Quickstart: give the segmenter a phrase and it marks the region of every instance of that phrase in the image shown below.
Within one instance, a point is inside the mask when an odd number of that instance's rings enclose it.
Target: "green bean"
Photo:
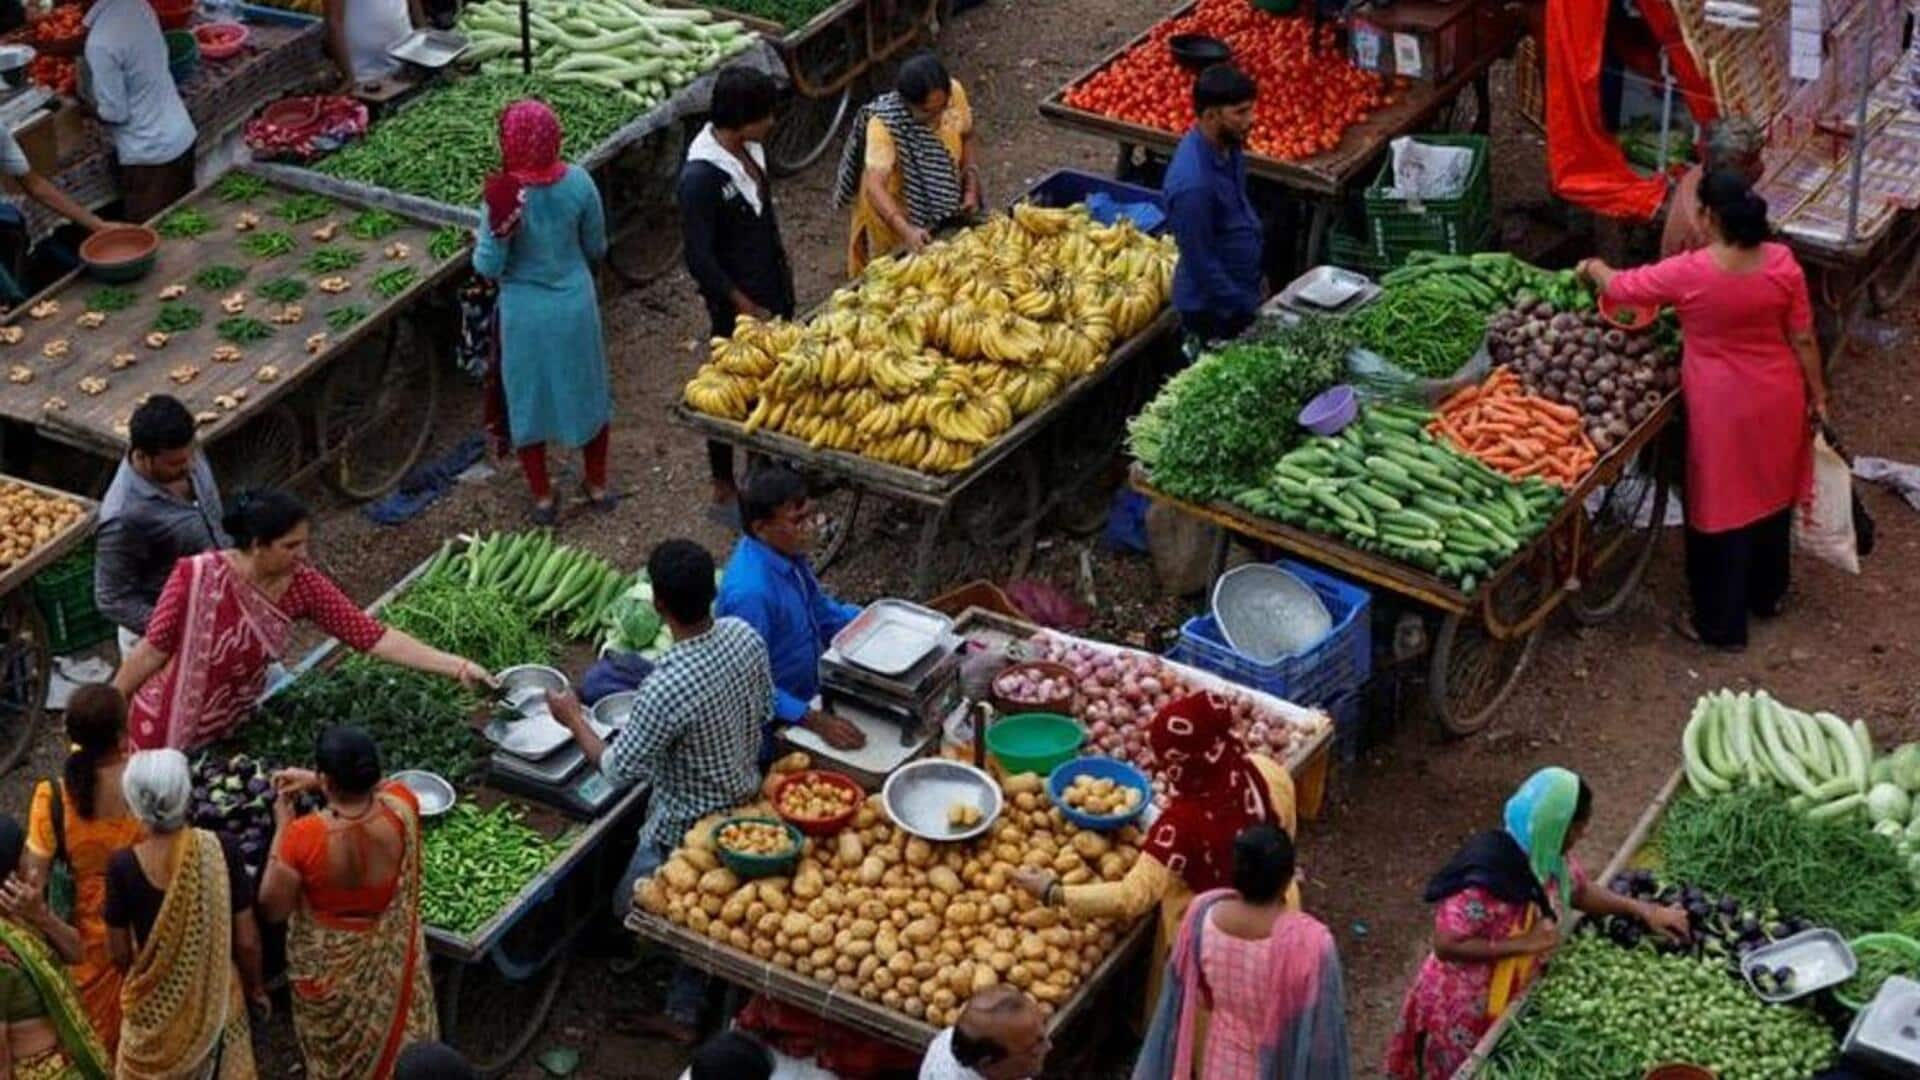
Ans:
[[[505,803],[486,810],[464,801],[427,827],[422,852],[423,881],[421,915],[427,925],[456,933],[470,933],[502,911],[559,855],[564,845],[549,840],[523,823],[521,810]]]
[[[223,202],[247,202],[270,190],[270,186],[265,180],[247,173],[233,172],[222,178],[214,191]]]
[[[450,654],[466,657],[494,672],[518,664],[550,664],[554,656],[551,641],[537,629],[529,606],[514,599],[498,588],[474,587],[447,578],[416,583],[381,613],[385,623]]]
[[[349,304],[328,312],[326,320],[331,331],[338,332],[343,331],[362,321],[369,312],[364,306]]]
[[[194,207],[186,207],[171,212],[157,223],[156,230],[163,236],[170,238],[192,238],[205,234],[214,228],[214,222],[204,213]]]
[[[219,291],[231,288],[236,285],[246,277],[247,271],[243,268],[220,264],[215,264],[202,269],[193,278],[194,283],[202,289],[210,291]]]
[[[369,241],[378,241],[403,226],[404,222],[398,217],[384,210],[374,209],[362,212],[351,221],[347,227],[349,233],[359,239]]]
[[[440,229],[433,234],[429,244],[429,254],[436,260],[446,260],[458,254],[466,247],[469,233],[456,227],[448,226]]]

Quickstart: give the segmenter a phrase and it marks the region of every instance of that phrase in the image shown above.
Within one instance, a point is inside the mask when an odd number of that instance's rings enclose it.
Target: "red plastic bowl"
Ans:
[[[244,24],[229,22],[202,23],[194,28],[193,32],[199,47],[201,56],[206,59],[221,60],[233,57],[244,49],[250,36],[250,31]]]
[[[804,770],[790,775],[780,782],[774,790],[772,802],[775,813],[807,835],[815,837],[827,837],[837,834],[851,822],[866,799],[866,791],[853,780],[839,773],[822,770]],[[787,813],[782,807],[781,800],[788,788],[807,780],[822,781],[845,790],[852,796],[853,801],[848,811],[830,818],[807,818]]]
[[[1658,316],[1659,310],[1655,305],[1625,305],[1614,302],[1603,294],[1599,299],[1597,306],[1601,315],[1611,324],[1625,330],[1640,330],[1652,324]]]
[[[184,29],[191,20],[197,6],[197,0],[148,0],[163,30]]]

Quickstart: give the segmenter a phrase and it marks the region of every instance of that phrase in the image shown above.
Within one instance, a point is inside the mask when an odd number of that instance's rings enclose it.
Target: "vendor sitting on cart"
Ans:
[[[241,493],[223,522],[236,547],[209,551],[178,561],[161,594],[143,638],[123,662],[113,682],[131,702],[129,740],[135,749],[196,749],[232,733],[263,694],[269,664],[284,657],[296,619],[308,619],[351,647],[401,665],[454,678],[471,687],[495,685],[492,675],[475,663],[431,647],[370,617],[308,561],[309,512],[298,500],[284,492]]]
[[[1701,180],[1709,172],[1729,172],[1744,178],[1750,186],[1759,182],[1764,169],[1762,154],[1766,141],[1763,130],[1750,120],[1739,116],[1725,116],[1706,124],[1701,140],[1702,160],[1686,170],[1675,185],[1668,199],[1668,209],[1661,236],[1659,254],[1662,259],[1711,246],[1716,239],[1700,200]]]
[[[1195,80],[1193,98],[1196,124],[1182,139],[1168,165],[1162,187],[1170,225],[1179,251],[1173,282],[1173,303],[1190,343],[1202,345],[1235,337],[1251,324],[1262,300],[1263,226],[1248,197],[1244,143],[1253,127],[1257,87],[1250,77],[1226,63],[1205,69]]]
[[[813,543],[813,511],[803,477],[787,467],[768,463],[750,472],[741,500],[742,534],[724,571],[716,612],[743,619],[765,640],[776,690],[775,719],[778,724],[806,726],[838,750],[863,747],[866,737],[851,722],[811,705],[819,690],[819,662],[834,636],[858,615],[861,608],[838,601],[825,592],[805,555]],[[761,761],[772,760],[774,739],[768,731]]]
[[[635,853],[613,894],[614,911],[622,917],[631,908],[635,882],[653,873],[700,819],[752,799],[762,780],[758,762],[764,732],[771,719],[774,691],[764,644],[741,619],[713,616],[714,561],[704,548],[688,540],[668,540],[653,549],[646,565],[654,603],[675,641],[639,688],[629,718],[609,745],[594,732],[578,700],[569,693],[548,694],[552,715],[567,727],[589,761],[617,788],[648,780],[653,785]],[[693,1043],[707,979],[698,969],[676,965],[663,1012],[639,1016],[631,1025],[637,1032]]]

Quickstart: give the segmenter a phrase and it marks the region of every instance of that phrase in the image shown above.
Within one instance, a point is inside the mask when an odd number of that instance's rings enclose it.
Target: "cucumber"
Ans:
[[[1391,512],[1402,510],[1402,502],[1361,480],[1353,483],[1348,489],[1349,494],[1378,510]]]

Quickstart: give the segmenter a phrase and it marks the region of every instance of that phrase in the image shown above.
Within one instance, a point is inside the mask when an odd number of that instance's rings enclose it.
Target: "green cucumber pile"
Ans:
[[[459,934],[472,933],[509,904],[557,857],[562,847],[523,823],[521,810],[505,803],[483,811],[470,802],[459,802],[443,817],[426,824],[423,843],[421,917],[429,926]]]
[[[755,36],[738,22],[716,18],[711,11],[695,7],[661,7],[638,0],[479,0],[464,7],[457,25],[472,40],[461,62],[479,65],[482,72],[512,74],[521,72],[520,3],[529,8],[534,70],[566,85],[581,86],[615,98],[634,110],[650,110],[685,84],[751,45]]]
[[[1595,306],[1593,293],[1571,270],[1547,271],[1506,252],[1488,252],[1469,255],[1443,255],[1422,251],[1413,253],[1404,265],[1382,276],[1381,285],[1391,288],[1429,278],[1456,285],[1488,311],[1512,305],[1524,294],[1546,302],[1559,311],[1585,311]]]
[[[1577,933],[1554,953],[1548,971],[1532,992],[1525,1009],[1502,1038],[1485,1074],[1496,1080],[1616,1080],[1638,1076],[1658,1064],[1684,1062],[1708,1068],[1723,1080],[1804,1080],[1825,1068],[1834,1056],[1835,1040],[1825,1022],[1807,1008],[1765,1005],[1717,963],[1657,952],[1649,945],[1621,949],[1593,933]]]
[[[467,588],[492,588],[525,607],[531,620],[548,621],[571,639],[587,639],[597,633],[608,610],[632,582],[632,576],[597,555],[556,542],[545,530],[512,534],[492,533],[484,537],[469,538],[465,547],[456,552],[452,543],[443,546],[421,578],[422,584],[446,580],[463,583]]]
[[[1370,406],[1337,437],[1313,437],[1284,456],[1270,470],[1263,485],[1246,488],[1233,497],[1236,504],[1256,514],[1339,538],[1361,549],[1381,553],[1454,581],[1467,592],[1547,526],[1565,498],[1559,489],[1532,476],[1518,483],[1431,437],[1425,429],[1433,414],[1410,406],[1379,404]]]

